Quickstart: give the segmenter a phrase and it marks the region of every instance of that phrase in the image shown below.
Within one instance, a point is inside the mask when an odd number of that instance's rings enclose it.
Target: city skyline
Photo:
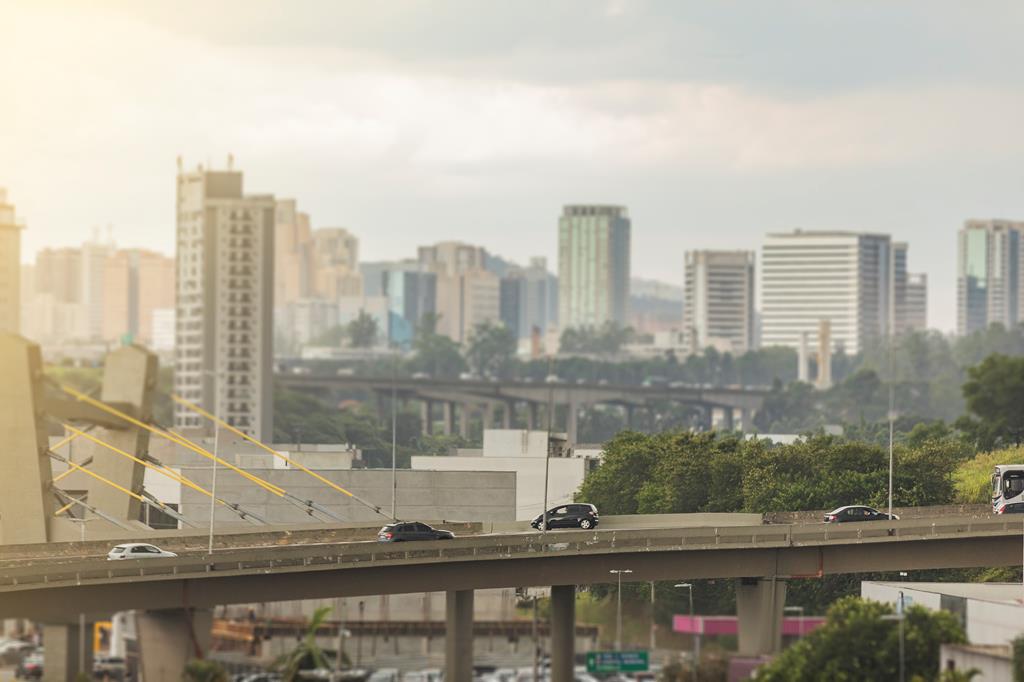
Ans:
[[[917,245],[912,270],[927,273],[934,292],[928,316],[938,330],[954,329],[956,241],[932,236],[956,231],[966,218],[1013,218],[1024,213],[1016,122],[1024,108],[1014,64],[1021,49],[1008,33],[1022,10],[1008,3],[982,17],[950,3],[906,3],[880,28],[873,14],[851,6],[810,8],[794,1],[740,20],[722,8],[689,9],[643,3],[566,3],[564,7],[475,8],[443,3],[430,11],[412,3],[396,13],[342,6],[322,8],[326,16],[284,12],[265,2],[263,12],[241,12],[228,3],[202,12],[205,21],[182,21],[191,12],[113,3],[88,8],[6,3],[0,17],[20,29],[0,51],[0,83],[18,95],[19,106],[0,112],[0,144],[12,160],[2,179],[28,222],[23,252],[78,243],[90,226],[113,223],[119,244],[170,252],[174,240],[168,186],[179,153],[191,164],[235,152],[255,183],[295,197],[325,225],[345,226],[362,236],[366,260],[393,260],[403,241],[469,240],[522,263],[534,255],[557,258],[549,218],[565,203],[603,201],[629,206],[636,225],[634,266],[663,281],[681,282],[683,251],[751,245],[765,233],[799,228],[883,232]],[[872,46],[834,39],[839,29],[872,33]],[[477,32],[426,31],[427,26],[463,23],[479,25]],[[120,187],[114,202],[105,190]]]

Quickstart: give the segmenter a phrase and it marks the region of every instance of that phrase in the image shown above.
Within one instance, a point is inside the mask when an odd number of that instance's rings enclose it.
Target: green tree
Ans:
[[[760,669],[758,679],[768,682],[810,682],[819,680],[854,681],[899,679],[899,629],[897,623],[882,618],[893,613],[892,606],[848,596],[837,601],[828,611],[825,624],[784,651],[770,663]],[[942,643],[961,643],[965,641],[963,630],[952,614],[944,611],[930,611],[918,606],[912,606],[905,610],[905,671],[908,679],[917,676],[926,681],[936,680],[939,649]]]
[[[468,363],[473,372],[482,377],[497,376],[502,376],[514,357],[517,349],[517,341],[512,332],[502,325],[495,325],[486,320],[475,327],[469,340],[465,355]]]
[[[957,426],[968,433],[981,449],[988,449],[1002,445],[1020,445],[1024,437],[1024,412],[1019,408],[1024,402],[1024,357],[1010,357],[994,353],[977,365],[968,369],[968,379],[962,388],[968,411],[972,416],[959,421]]]
[[[221,664],[215,661],[202,659],[188,661],[185,666],[182,677],[185,682],[227,682],[228,678],[228,674]]]
[[[379,334],[379,330],[377,320],[366,312],[361,310],[358,316],[346,325],[345,332],[349,340],[351,346],[355,348],[369,348],[375,345]]]
[[[435,378],[456,378],[468,368],[460,352],[458,344],[448,337],[437,334],[435,330],[439,316],[432,314],[423,316],[417,329],[413,343],[414,356],[408,366],[414,372],[423,372]]]
[[[1012,664],[1013,668],[1014,682],[1024,682],[1024,636],[1019,636],[1013,640],[1011,644],[1012,650]]]
[[[293,650],[280,656],[274,663],[273,668],[281,673],[283,682],[293,682],[299,678],[299,672],[303,670],[324,669],[329,667],[326,656],[318,644],[316,638],[319,631],[331,610],[330,606],[317,608],[309,622],[304,636],[297,644]]]

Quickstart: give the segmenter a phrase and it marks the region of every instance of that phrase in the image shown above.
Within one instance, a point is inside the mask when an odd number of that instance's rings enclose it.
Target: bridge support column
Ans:
[[[574,682],[575,635],[575,595],[576,589],[574,585],[560,585],[551,587],[550,628],[551,682]]]
[[[537,430],[539,426],[539,404],[535,402],[528,402],[528,430]]]
[[[739,428],[745,432],[753,431],[752,411],[748,408],[740,408],[740,421]]]
[[[473,682],[473,632],[474,592],[470,590],[447,591],[446,602],[445,667],[444,679],[448,682]]]
[[[462,403],[459,405],[458,416],[458,427],[459,435],[464,439],[468,438],[469,432],[469,422],[472,409],[470,403]]]
[[[515,402],[511,400],[507,401],[503,410],[502,425],[504,429],[511,429],[512,427],[515,410]]]
[[[433,402],[430,400],[421,400],[421,425],[422,435],[432,435],[433,431],[432,412],[433,412],[432,408]]]
[[[74,682],[79,675],[83,674],[91,677],[93,661],[92,650],[92,623],[87,622],[83,624],[45,624],[43,633],[45,646],[43,682]]]
[[[722,410],[722,414],[721,429],[727,431],[732,431],[734,427],[734,411],[732,407],[724,407]]]
[[[494,403],[489,403],[485,404],[483,416],[483,430],[494,429],[496,407]]]
[[[147,682],[181,682],[186,662],[204,657],[211,645],[212,610],[174,609],[170,610],[136,612],[136,628],[139,647],[142,678]]]
[[[737,584],[736,593],[738,624],[738,647],[740,655],[751,656],[776,653],[781,649],[782,625],[786,592],[786,582],[772,578],[743,578]]]
[[[453,434],[454,430],[455,408],[455,403],[448,401],[443,401],[443,424],[442,431],[444,435],[449,436]]]
[[[632,430],[634,427],[634,419],[635,407],[632,405],[625,405],[626,429]]]
[[[578,418],[580,406],[576,400],[570,399],[567,408],[567,436],[570,447],[575,447],[578,437]]]

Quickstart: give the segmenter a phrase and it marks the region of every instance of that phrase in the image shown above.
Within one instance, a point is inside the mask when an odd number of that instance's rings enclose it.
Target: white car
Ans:
[[[112,560],[146,559],[161,558],[177,558],[177,554],[159,548],[153,545],[144,543],[127,543],[115,546],[108,552],[107,559]]]

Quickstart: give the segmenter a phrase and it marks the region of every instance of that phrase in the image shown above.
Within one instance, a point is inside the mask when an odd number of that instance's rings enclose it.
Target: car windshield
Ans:
[[[121,546],[117,546],[119,547],[114,547],[112,550],[113,553],[122,553],[124,552],[126,548]]]

